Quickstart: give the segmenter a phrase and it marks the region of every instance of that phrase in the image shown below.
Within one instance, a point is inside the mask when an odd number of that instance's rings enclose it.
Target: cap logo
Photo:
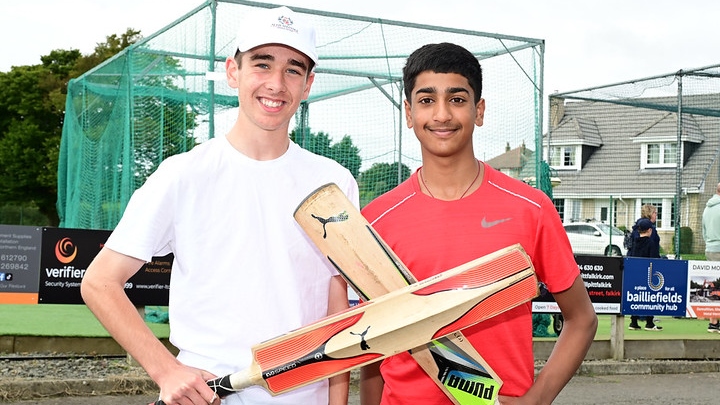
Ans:
[[[282,15],[277,19],[278,23],[279,24],[272,24],[273,27],[283,29],[291,32],[296,33],[299,31],[291,26],[294,24],[293,20],[289,17]]]
[[[289,26],[293,25],[293,22],[291,18],[289,17],[284,16],[280,16],[279,18],[278,16],[278,22],[279,22],[284,25]]]

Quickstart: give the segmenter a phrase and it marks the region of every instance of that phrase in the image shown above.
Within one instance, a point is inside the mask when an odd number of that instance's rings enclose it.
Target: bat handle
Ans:
[[[207,385],[216,393],[219,398],[223,398],[238,391],[233,389],[230,380],[232,375],[225,375],[227,376],[220,377],[213,379],[207,381]],[[160,398],[159,400],[150,405],[167,405]]]

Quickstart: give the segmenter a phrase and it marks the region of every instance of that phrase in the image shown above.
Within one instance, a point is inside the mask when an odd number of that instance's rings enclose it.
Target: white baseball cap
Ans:
[[[276,43],[291,47],[307,56],[317,65],[318,57],[315,45],[315,28],[286,6],[270,9],[260,9],[249,12],[241,22],[237,37],[237,48],[241,53],[261,45]]]

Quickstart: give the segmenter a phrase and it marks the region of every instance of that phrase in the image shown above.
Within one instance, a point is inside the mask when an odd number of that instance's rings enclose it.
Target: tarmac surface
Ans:
[[[714,402],[717,395],[717,388],[720,384],[720,361],[607,361],[587,361],[553,403],[558,405],[615,404],[660,404],[671,403],[676,405],[707,404]],[[9,401],[0,398],[0,403],[19,405],[88,405],[92,404],[117,405],[147,404],[157,399],[152,383],[143,378],[131,381],[125,380],[120,386],[116,380],[109,379],[104,381],[31,381],[26,388],[38,392],[44,392],[51,397]],[[349,405],[359,405],[355,374],[351,388]],[[64,385],[71,396],[49,393]],[[0,391],[19,388],[0,381]]]

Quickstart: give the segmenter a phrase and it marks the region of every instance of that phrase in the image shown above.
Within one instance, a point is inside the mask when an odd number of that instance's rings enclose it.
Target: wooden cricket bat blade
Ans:
[[[211,387],[220,387],[229,393],[254,385],[264,388],[272,395],[277,395],[428,343],[433,340],[480,322],[504,310],[498,303],[504,301],[503,294],[537,294],[537,281],[534,270],[526,254],[520,249],[514,247],[501,250],[359,305],[253,347],[253,362],[249,368],[208,382]],[[487,280],[487,267],[495,265],[515,267],[516,272],[499,280]]]
[[[354,291],[364,300],[372,299],[418,281],[370,225],[339,188],[335,183],[329,183],[318,188],[300,203],[294,213],[294,218],[320,250],[338,270]]]
[[[352,289],[364,300],[372,299],[417,281],[413,275],[339,188],[333,182],[320,187],[303,200],[295,210],[294,217],[308,235],[344,278]],[[493,404],[503,382],[461,332],[457,332],[429,343],[425,347],[412,349],[411,355],[422,369],[454,405],[476,405]],[[486,387],[483,392],[491,392],[494,396],[490,398],[469,395],[455,384],[456,380],[445,378],[452,370],[464,369],[464,381],[472,381],[472,385]],[[527,301],[523,296],[509,296],[508,307]]]

